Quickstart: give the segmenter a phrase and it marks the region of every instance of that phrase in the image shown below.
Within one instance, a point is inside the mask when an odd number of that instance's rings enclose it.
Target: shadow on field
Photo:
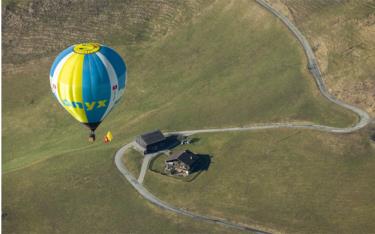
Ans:
[[[176,147],[181,144],[181,140],[179,135],[171,135],[167,137],[166,136],[165,145],[165,151],[166,149],[170,150]]]
[[[176,147],[181,144],[181,139],[180,135],[169,135],[171,136],[167,136],[165,140],[161,143],[159,143],[156,147],[152,149],[148,149],[146,152],[146,154],[155,153],[160,151],[169,150],[170,150]]]
[[[370,135],[370,140],[374,142],[375,144],[375,132]]]
[[[190,140],[190,144],[192,144],[196,143],[200,141],[200,138],[193,138]]]
[[[208,170],[211,163],[211,160],[212,156],[205,154],[198,154],[196,155],[200,157],[199,158],[192,168],[191,173],[194,173],[200,171],[206,171]]]

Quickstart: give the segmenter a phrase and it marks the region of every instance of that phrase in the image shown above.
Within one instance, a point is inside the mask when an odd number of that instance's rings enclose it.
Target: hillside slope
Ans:
[[[128,45],[138,44],[153,37],[166,35],[177,25],[192,17],[192,13],[211,1],[183,1],[161,0],[153,1],[141,0],[117,1],[113,0],[107,1],[93,1],[65,0],[61,1],[45,0],[34,0],[32,1],[6,1],[2,4],[3,20],[3,64],[19,64],[34,59],[56,54],[62,50],[68,45],[83,41],[97,41],[114,46],[119,45]]]
[[[177,130],[246,125],[251,123],[285,121],[311,122],[337,126],[351,125],[357,117],[321,97],[312,78],[307,72],[304,54],[298,43],[281,23],[252,1],[181,2],[171,1],[111,1],[102,5],[88,1],[11,1],[3,5],[4,36],[3,103],[3,195],[5,211],[8,215],[4,223],[4,230],[17,233],[32,232],[42,233],[59,232],[74,232],[78,230],[119,233],[125,230],[132,232],[205,232],[213,226],[196,224],[191,220],[167,214],[144,202],[120,177],[112,162],[112,155],[121,145],[140,133],[152,129]],[[57,52],[71,44],[88,40],[95,40],[111,45],[126,59],[129,68],[127,88],[124,98],[97,130],[99,140],[107,130],[113,130],[114,142],[105,146],[100,140],[93,144],[87,143],[87,129],[74,121],[58,104],[51,94],[48,79],[49,68]],[[151,224],[145,226],[142,219]]]
[[[372,0],[365,0],[359,1],[351,0],[347,1],[343,0],[334,1],[312,0],[269,0],[273,5],[296,24],[306,36],[313,46],[321,68],[325,76],[327,84],[333,94],[339,98],[349,103],[360,106],[375,117],[375,69],[374,65],[375,61],[375,2]]]
[[[375,149],[368,140],[368,132],[363,130],[349,134],[334,134],[308,130],[288,129],[276,129],[250,132],[233,132],[197,134],[193,136],[197,141],[192,145],[181,145],[172,152],[188,149],[196,153],[207,154],[211,156],[209,167],[198,175],[194,175],[188,179],[196,178],[192,181],[187,182],[149,170],[146,175],[144,183],[148,191],[160,199],[181,208],[198,214],[225,218],[233,222],[246,224],[274,233],[371,233],[374,228],[375,211],[373,204],[375,188],[371,185],[375,183],[375,173],[373,169],[375,165]],[[162,155],[153,162],[151,166],[163,172],[167,156]]]
[[[298,43],[282,24],[268,14],[252,14],[263,10],[254,3],[240,8],[246,3],[226,5],[218,1],[215,6],[202,11],[192,20],[187,20],[194,10],[190,8],[181,17],[186,20],[166,36],[155,36],[145,42],[141,40],[132,45],[124,43],[115,47],[126,59],[129,69],[128,87],[123,100],[109,116],[99,129],[99,136],[107,127],[115,128],[114,133],[132,137],[141,131],[157,128],[171,130],[233,126],[241,126],[252,123],[291,121],[310,122],[328,125],[345,126],[352,124],[356,116],[321,97],[315,86],[313,79],[307,72],[304,54]],[[3,72],[3,91],[4,95],[3,114],[3,139],[5,171],[24,166],[28,164],[69,150],[89,147],[84,140],[87,131],[73,120],[58,104],[50,93],[47,73],[54,57],[39,58],[38,54],[31,53],[36,59],[14,66],[18,69]],[[113,40],[128,41],[115,32],[107,35]],[[59,38],[60,43],[69,43],[69,39]],[[25,90],[15,97],[14,90]],[[55,29],[53,23],[49,27]],[[144,30],[141,26],[137,30]],[[44,30],[49,31],[46,25]]]

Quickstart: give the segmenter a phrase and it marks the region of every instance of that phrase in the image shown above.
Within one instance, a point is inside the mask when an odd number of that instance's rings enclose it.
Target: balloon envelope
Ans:
[[[50,72],[50,78],[51,88],[53,93],[59,102],[75,119],[84,124],[94,131],[113,108],[124,92],[126,81],[126,67],[125,63],[118,53],[107,46],[96,43],[84,43],[82,44],[74,45],[66,49],[59,54],[52,65]]]

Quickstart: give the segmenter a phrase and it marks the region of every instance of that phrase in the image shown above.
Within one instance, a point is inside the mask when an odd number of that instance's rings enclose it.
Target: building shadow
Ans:
[[[170,150],[176,147],[181,144],[181,139],[180,135],[171,135],[167,137],[166,138],[164,145],[164,149],[162,150]]]
[[[145,154],[149,154],[159,152],[159,151],[170,150],[176,147],[181,144],[181,140],[179,135],[171,135],[164,138],[166,139],[156,144],[151,148],[145,151]]]
[[[173,134],[168,136],[167,136],[164,141],[160,142],[153,147],[144,152],[146,153],[145,154],[155,153],[159,151],[167,150],[171,150],[185,142],[188,142],[188,144],[192,144],[196,143],[200,141],[200,138],[193,138],[189,140],[186,136],[181,135],[177,134]]]
[[[193,167],[191,169],[191,173],[193,173],[201,171],[206,171],[208,170],[211,163],[211,160],[212,156],[205,154],[197,154],[198,157],[199,155],[199,159],[195,162]]]
[[[375,130],[374,133],[373,132],[370,136],[370,140],[372,140],[375,144]]]
[[[200,138],[193,138],[190,140],[190,144],[192,144],[196,143],[200,141]]]

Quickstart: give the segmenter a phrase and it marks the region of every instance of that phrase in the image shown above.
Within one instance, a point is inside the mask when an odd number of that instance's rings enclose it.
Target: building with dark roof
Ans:
[[[166,142],[166,138],[160,130],[156,130],[154,131],[145,133],[141,135],[136,138],[136,143],[144,149],[144,153],[149,153],[156,152],[162,149],[164,149]]]
[[[180,151],[171,155],[165,162],[165,170],[168,174],[185,176],[189,175],[192,170],[197,162],[199,158],[199,156],[188,150],[184,150],[186,151]]]

